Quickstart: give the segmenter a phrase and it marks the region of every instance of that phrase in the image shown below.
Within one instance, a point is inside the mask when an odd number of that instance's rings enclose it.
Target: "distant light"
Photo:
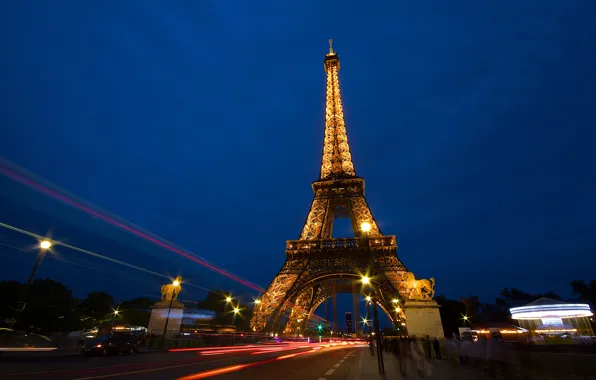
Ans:
[[[180,282],[176,280],[173,281],[173,286],[176,287],[178,287],[180,284]]]
[[[396,307],[395,311],[398,313],[402,310],[398,307]]]
[[[364,276],[361,278],[361,282],[364,284],[369,284],[370,282],[370,278],[368,276]]]
[[[261,301],[260,299],[256,299],[255,298],[254,303],[258,305],[259,303],[260,305]]]
[[[366,301],[370,302],[372,298],[370,297],[372,296],[366,296]]]
[[[118,310],[114,310],[114,314],[117,315],[119,314],[119,311]]]
[[[363,222],[362,224],[361,222],[361,230],[364,232],[369,232],[371,229],[371,224],[367,222]]]
[[[233,309],[234,313],[237,314],[240,312],[240,309],[237,307]]]
[[[392,302],[395,303],[399,303],[399,299],[393,299]]]
[[[44,240],[40,242],[40,248],[43,249],[49,249],[52,245],[52,243],[51,242],[47,240]]]
[[[225,300],[226,302],[227,303],[228,303],[232,301],[232,298],[228,296],[228,298],[227,296]]]

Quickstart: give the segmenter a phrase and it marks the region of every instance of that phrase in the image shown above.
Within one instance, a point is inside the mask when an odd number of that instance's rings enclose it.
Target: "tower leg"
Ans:
[[[337,330],[338,324],[337,318],[338,320],[337,313],[337,282],[333,279],[332,286],[332,297],[333,317],[333,330],[336,334],[338,330],[338,328]]]
[[[356,283],[352,283],[353,305],[353,318],[352,323],[354,327],[354,332],[356,336],[359,336],[359,316],[358,303],[359,293],[358,288]]]

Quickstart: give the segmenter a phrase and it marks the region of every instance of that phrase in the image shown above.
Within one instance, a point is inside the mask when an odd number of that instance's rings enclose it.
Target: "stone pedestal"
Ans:
[[[164,332],[165,322],[168,315],[168,311],[170,302],[165,300],[156,302],[152,307],[152,310],[148,327],[148,333],[161,336]],[[183,315],[184,305],[180,302],[174,301],[170,310],[166,335],[167,337],[176,336],[180,331]]]
[[[415,301],[407,301],[404,305],[404,309],[406,317],[406,325],[409,337],[423,337],[430,336],[431,339],[435,337],[441,339],[445,338],[439,311],[439,306],[435,300],[417,300]]]

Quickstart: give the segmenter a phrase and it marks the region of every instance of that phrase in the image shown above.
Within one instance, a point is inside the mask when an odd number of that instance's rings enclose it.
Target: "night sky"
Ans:
[[[530,292],[554,291],[569,297],[571,279],[593,279],[596,265],[596,184],[594,146],[596,135],[596,1],[504,1],[500,2],[375,2],[374,7],[359,1],[221,1],[19,1],[0,4],[0,97],[1,155],[73,194],[154,233],[247,280],[266,287],[285,261],[285,240],[298,238],[312,199],[310,184],[319,176],[324,128],[325,75],[322,62],[331,37],[341,60],[340,77],[348,135],[357,174],[366,179],[367,200],[383,233],[397,236],[399,257],[418,277],[436,277],[438,294],[456,297],[478,294],[483,301],[492,301],[503,287],[517,287]],[[1,176],[0,222],[38,233],[166,275],[181,275],[191,283],[210,289],[221,288],[249,297],[257,293],[171,252],[153,245]],[[79,297],[92,290],[106,290],[120,299],[158,294],[164,279],[59,247],[52,259],[45,259],[37,275],[64,281]],[[0,228],[0,279],[26,280],[35,256],[22,250],[30,248],[34,239]],[[199,299],[205,292],[188,286],[182,298]]]

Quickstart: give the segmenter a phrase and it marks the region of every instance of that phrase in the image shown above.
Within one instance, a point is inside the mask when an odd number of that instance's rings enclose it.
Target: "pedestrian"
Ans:
[[[429,360],[432,359],[432,344],[429,335],[427,335],[426,338],[425,347],[426,355]]]
[[[405,359],[403,354],[402,341],[401,343],[402,339],[401,337],[397,337],[391,340],[391,350],[393,354],[396,358],[398,360],[400,373],[404,376],[406,375],[406,366]]]
[[[408,368],[411,368],[412,360],[412,353],[410,347],[411,338],[405,337],[400,340],[400,354],[404,360],[402,360],[403,366],[400,362],[400,368],[403,372],[403,375],[406,376],[410,372]]]
[[[439,341],[437,337],[435,337],[433,341],[434,350],[435,354],[435,358],[438,360],[441,360],[440,345]]]

